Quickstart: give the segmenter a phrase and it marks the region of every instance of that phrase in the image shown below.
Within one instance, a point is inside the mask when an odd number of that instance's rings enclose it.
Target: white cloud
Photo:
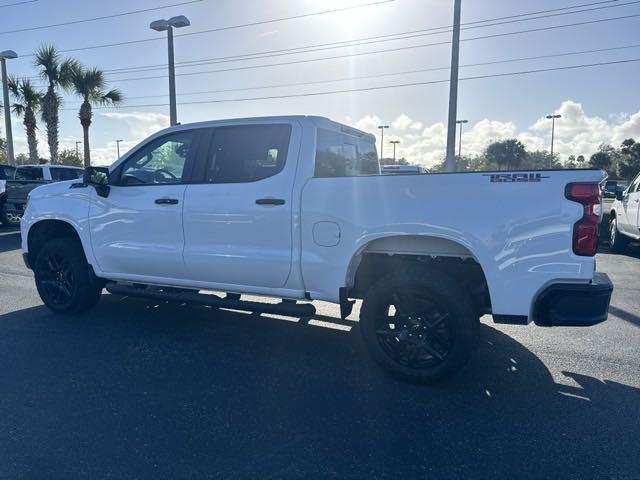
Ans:
[[[640,111],[635,113],[616,113],[608,115],[606,119],[598,116],[590,116],[586,113],[582,104],[571,100],[567,100],[562,102],[555,112],[563,116],[556,121],[554,151],[564,160],[570,155],[584,155],[588,157],[597,150],[600,144],[607,143],[617,146],[626,138],[640,138]],[[550,149],[551,121],[543,117],[537,119],[528,128],[520,129],[514,122],[494,120],[486,118],[474,123],[465,124],[463,132],[463,154],[481,154],[491,142],[508,138],[516,138],[523,142],[529,151]],[[441,122],[423,127],[421,122],[413,120],[407,114],[401,114],[392,123],[388,133],[390,139],[400,140],[398,156],[407,158],[410,162],[429,166],[444,159],[446,145],[446,126]],[[383,123],[378,116],[370,114],[355,122],[356,127],[376,135],[380,134],[376,127]],[[390,152],[385,144],[385,157]],[[416,135],[415,130],[423,130],[420,135]]]
[[[169,117],[163,113],[143,112],[109,112],[99,114],[105,117],[124,121],[128,125],[130,132],[130,137],[137,142],[160,130],[169,126]]]

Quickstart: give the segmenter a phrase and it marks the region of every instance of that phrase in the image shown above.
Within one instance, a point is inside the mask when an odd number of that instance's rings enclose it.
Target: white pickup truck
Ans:
[[[638,174],[628,187],[622,192],[616,192],[616,199],[613,203],[610,212],[609,235],[611,249],[618,253],[622,253],[626,248],[629,242],[640,240],[640,174]]]
[[[359,327],[367,350],[381,366],[400,377],[419,382],[437,381],[459,369],[470,356],[482,314],[492,314],[495,322],[552,326],[589,326],[606,320],[612,286],[606,275],[595,273],[595,256],[601,212],[599,184],[606,175],[600,170],[581,170],[465,173],[420,175],[381,175],[373,136],[321,117],[291,116],[207,122],[173,127],[149,137],[110,167],[88,167],[82,181],[61,182],[38,188],[32,192],[21,223],[23,256],[34,271],[37,288],[45,304],[56,313],[77,313],[96,305],[104,286],[111,293],[305,317],[315,314],[312,299],[338,303],[343,317],[350,315],[354,299],[362,299]],[[243,299],[243,293],[282,298],[282,303],[260,303]]]

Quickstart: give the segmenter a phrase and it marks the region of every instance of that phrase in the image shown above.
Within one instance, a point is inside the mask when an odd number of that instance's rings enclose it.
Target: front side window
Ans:
[[[317,138],[315,172],[315,177],[341,177],[371,175],[380,174],[378,159],[374,143],[367,137],[358,137],[335,131],[318,129]]]
[[[0,180],[10,180],[14,178],[15,171],[15,167],[4,165],[0,165]]]
[[[56,181],[75,180],[83,177],[83,170],[79,169],[69,168],[51,168],[50,171],[52,180]]]
[[[15,180],[38,181],[44,181],[43,171],[42,167],[18,167],[15,174]]]
[[[123,164],[120,183],[124,185],[139,185],[174,184],[182,182],[185,167],[189,153],[194,143],[195,132],[178,132],[155,140],[136,153]]]
[[[258,181],[275,175],[283,169],[287,156],[291,131],[291,125],[250,125],[226,127],[219,127],[215,129],[209,161],[207,167],[205,179],[206,183],[242,183]]]

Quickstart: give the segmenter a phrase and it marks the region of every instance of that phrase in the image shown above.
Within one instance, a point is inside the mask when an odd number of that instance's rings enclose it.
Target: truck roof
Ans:
[[[41,164],[27,164],[23,165],[19,165],[14,168],[31,167],[35,167],[56,168],[66,168],[77,169],[81,169],[83,168],[69,165],[61,165]]]
[[[220,124],[237,123],[241,123],[261,121],[295,121],[308,122],[319,128],[323,128],[343,131],[360,136],[365,136],[370,138],[375,141],[375,136],[371,134],[342,123],[334,121],[326,117],[307,115],[284,115],[282,116],[246,117],[226,119],[212,120],[182,124],[164,129],[164,133],[185,128],[202,127],[213,127]]]

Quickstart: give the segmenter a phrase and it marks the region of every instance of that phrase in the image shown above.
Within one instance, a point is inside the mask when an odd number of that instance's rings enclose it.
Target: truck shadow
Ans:
[[[471,364],[451,381],[430,388],[393,380],[369,363],[358,344],[357,323],[322,316],[303,322],[205,308],[152,303],[104,294],[98,309],[76,317],[58,317],[40,306],[0,315],[0,354],[3,365],[0,414],[10,435],[4,442],[3,464],[31,466],[45,476],[55,477],[81,463],[87,476],[139,477],[153,474],[166,478],[186,476],[223,478],[364,477],[424,478],[431,471],[435,478],[484,478],[490,477],[555,478],[629,477],[638,473],[637,434],[640,423],[640,389],[567,371],[554,378],[539,358],[518,342],[497,329],[483,324],[479,348]],[[341,326],[347,331],[324,328],[330,324]]]
[[[20,248],[20,242],[21,238],[19,229],[13,228],[4,227],[0,226],[0,253],[17,250]]]

